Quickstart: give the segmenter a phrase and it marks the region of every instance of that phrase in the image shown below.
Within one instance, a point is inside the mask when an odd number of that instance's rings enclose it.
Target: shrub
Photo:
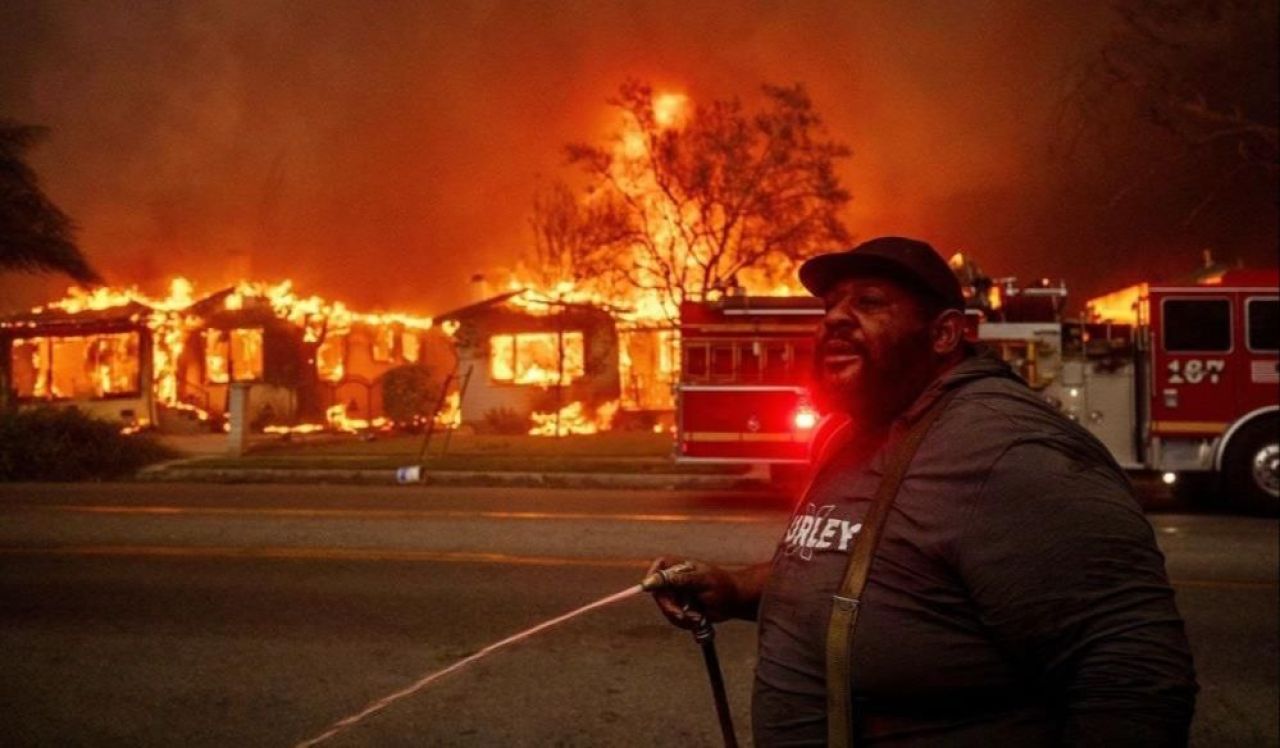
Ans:
[[[527,434],[530,428],[530,418],[506,407],[498,407],[485,412],[479,431],[489,434],[510,435],[522,435]]]
[[[386,416],[398,426],[408,426],[421,423],[433,417],[440,393],[440,384],[432,375],[429,369],[420,365],[405,365],[389,370],[382,378],[383,406]]]
[[[0,411],[0,481],[40,480],[69,481],[117,478],[130,475],[147,464],[174,457],[175,453],[159,443],[149,434],[121,435],[119,425],[91,417],[74,408],[41,407],[36,409]]]

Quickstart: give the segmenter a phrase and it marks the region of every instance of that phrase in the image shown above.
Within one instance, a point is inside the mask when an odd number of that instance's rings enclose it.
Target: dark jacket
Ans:
[[[821,745],[825,740],[825,641],[831,594],[837,589],[888,452],[910,423],[947,389],[958,391],[918,449],[888,519],[866,590],[852,654],[855,742],[880,744],[995,745],[1184,745],[1197,691],[1189,649],[1155,538],[1122,471],[1095,437],[1048,406],[995,357],[977,356],[960,364],[928,389],[880,445],[851,440],[833,449],[800,503],[777,553],[760,612],[760,646],[752,716],[758,745]]]

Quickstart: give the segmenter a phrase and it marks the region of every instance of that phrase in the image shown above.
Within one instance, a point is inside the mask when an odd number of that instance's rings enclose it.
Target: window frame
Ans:
[[[206,327],[201,332],[204,337],[204,345],[202,367],[202,377],[204,386],[229,386],[233,384],[259,384],[265,382],[266,364],[266,343],[267,339],[266,328],[259,326],[230,328]],[[256,332],[259,338],[260,363],[258,376],[243,379],[237,375],[235,363],[235,348],[232,340],[235,333],[249,333]],[[226,381],[215,381],[210,378],[208,365],[210,349],[209,333],[215,333],[224,340],[218,342],[225,351]],[[344,349],[344,367],[345,365],[345,347]]]
[[[1278,305],[1277,311],[1280,315],[1280,296],[1272,295],[1255,295],[1245,299],[1243,320],[1244,324],[1244,340],[1246,349],[1251,353],[1268,354],[1275,354],[1280,352],[1280,345],[1276,348],[1255,348],[1252,344],[1252,334],[1253,330],[1250,306],[1256,302],[1267,302]]]
[[[562,336],[566,342],[565,352],[569,349],[568,341],[579,337],[582,356],[582,371],[576,374],[561,363],[563,381],[558,385],[567,387],[577,381],[588,377],[587,359],[588,355],[588,342],[585,330],[574,329],[562,331],[539,331],[507,332],[490,334],[485,340],[487,352],[487,374],[491,384],[520,387],[543,386],[536,383],[518,381],[520,376],[519,365],[520,337],[538,337],[549,336],[554,339]],[[494,350],[493,341],[499,338],[504,338],[510,341],[509,349],[511,353],[509,365],[512,374],[511,378],[500,378],[493,375]],[[564,359],[568,360],[569,356],[565,354]]]
[[[1235,351],[1235,324],[1232,301],[1231,297],[1222,295],[1202,296],[1178,295],[1163,297],[1160,301],[1161,322],[1160,343],[1162,352],[1167,355],[1229,355]],[[1227,338],[1228,346],[1224,349],[1181,349],[1175,350],[1169,347],[1167,339],[1170,330],[1167,306],[1170,301],[1183,302],[1221,302],[1227,305]]]

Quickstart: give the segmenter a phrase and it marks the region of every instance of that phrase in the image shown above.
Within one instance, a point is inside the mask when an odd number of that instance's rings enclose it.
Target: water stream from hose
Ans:
[[[413,694],[445,676],[481,659],[497,651],[592,610],[606,606],[638,594],[643,590],[639,584],[600,599],[552,619],[543,622],[488,646],[442,669],[433,672],[404,688],[379,699],[358,712],[336,722],[324,733],[298,744],[295,748],[307,748],[321,743],[385,708],[395,701]]]

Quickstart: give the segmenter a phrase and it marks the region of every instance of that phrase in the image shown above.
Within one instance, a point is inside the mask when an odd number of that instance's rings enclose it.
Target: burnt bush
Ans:
[[[434,415],[440,396],[441,384],[427,367],[415,364],[396,367],[387,372],[381,379],[384,412],[389,419],[401,428],[415,427],[431,419]]]
[[[91,417],[74,408],[41,407],[36,409],[0,411],[0,481],[77,481],[119,478],[131,475],[143,466],[177,456],[146,433],[121,435],[119,425]]]

